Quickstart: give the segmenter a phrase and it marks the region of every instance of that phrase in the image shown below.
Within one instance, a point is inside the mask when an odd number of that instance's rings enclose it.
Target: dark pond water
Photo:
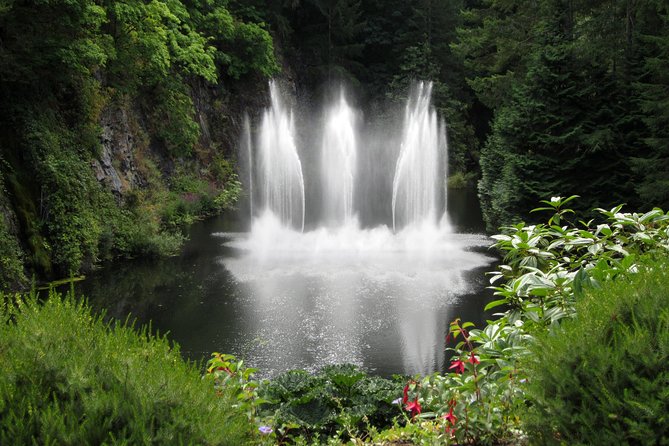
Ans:
[[[348,362],[357,364],[378,375],[426,373],[444,369],[447,359],[445,340],[449,322],[456,317],[480,323],[486,318],[481,309],[491,297],[484,272],[492,270],[495,260],[488,251],[489,239],[482,235],[481,217],[474,191],[461,190],[449,192],[449,211],[452,230],[427,251],[407,253],[399,249],[366,250],[308,255],[301,252],[269,257],[250,254],[244,246],[248,235],[239,232],[242,223],[227,215],[193,225],[190,238],[180,256],[151,262],[131,262],[103,269],[90,276],[78,286],[95,308],[105,309],[110,316],[125,318],[129,314],[141,324],[151,322],[154,330],[165,333],[180,345],[184,356],[196,360],[207,358],[214,351],[233,353],[268,377],[292,368],[316,369],[326,364]],[[383,243],[388,232],[370,230],[361,235],[359,244]],[[276,241],[276,252],[286,241],[286,236]]]

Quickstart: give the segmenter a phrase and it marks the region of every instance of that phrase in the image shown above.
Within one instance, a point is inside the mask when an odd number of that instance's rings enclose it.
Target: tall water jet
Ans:
[[[440,207],[444,206],[445,186],[443,174],[446,168],[440,165],[445,149],[446,142],[444,125],[438,122],[436,111],[431,106],[432,83],[420,82],[409,99],[406,106],[400,154],[396,166],[393,187],[392,202],[393,228],[394,232],[399,228],[419,224],[436,224]]]
[[[324,220],[327,224],[342,225],[353,220],[353,195],[356,171],[357,145],[355,127],[355,114],[345,99],[344,92],[341,91],[338,103],[327,111],[322,143],[321,162],[321,170]]]
[[[260,127],[257,158],[260,190],[263,207],[277,216],[283,225],[303,230],[305,213],[305,194],[302,168],[294,138],[295,132],[292,111],[287,111],[281,100],[278,87],[275,82],[270,81],[271,107],[265,111]]]
[[[249,217],[252,218],[254,209],[254,187],[253,183],[254,179],[253,172],[253,148],[251,134],[251,125],[249,115],[244,113],[241,139],[240,144],[240,158],[245,161],[245,165],[247,173],[246,181],[248,185],[249,195]]]

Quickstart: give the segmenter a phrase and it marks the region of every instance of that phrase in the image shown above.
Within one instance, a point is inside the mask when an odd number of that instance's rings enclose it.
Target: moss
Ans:
[[[18,163],[12,164],[12,170],[7,177],[8,192],[17,216],[20,229],[20,239],[24,241],[27,246],[29,254],[29,267],[42,275],[50,276],[53,269],[48,244],[40,231],[39,219],[34,197],[37,193],[30,189],[35,187],[35,183],[24,179],[28,176],[28,172],[24,171]]]

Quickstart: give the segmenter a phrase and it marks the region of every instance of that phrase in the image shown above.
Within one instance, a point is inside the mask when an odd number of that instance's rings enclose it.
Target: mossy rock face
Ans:
[[[0,290],[7,289],[15,289],[26,285],[27,281],[24,271],[25,263],[24,254],[19,242],[19,227],[16,215],[11,205],[4,182],[4,161],[0,156]]]
[[[105,324],[99,316],[92,315],[88,308],[70,298],[64,299],[52,294],[42,305],[33,297],[9,304],[10,298],[4,295],[5,304],[0,312],[0,444],[183,444],[238,445],[251,443],[254,430],[246,416],[235,410],[233,397],[224,393],[216,393],[210,380],[202,379],[200,370],[194,365],[185,363],[166,339],[152,336],[146,328],[138,330],[123,324]]]
[[[528,419],[528,428],[538,443],[549,444],[654,444],[669,444],[669,321],[669,259],[646,259],[640,267],[640,272],[612,282],[587,294],[577,303],[575,319],[564,322],[558,330],[540,337],[533,350],[529,365],[531,409]]]

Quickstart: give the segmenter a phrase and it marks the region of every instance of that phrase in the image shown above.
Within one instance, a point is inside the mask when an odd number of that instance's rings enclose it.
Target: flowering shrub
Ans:
[[[551,215],[545,224],[527,225],[523,224],[502,228],[503,233],[492,237],[497,241],[493,246],[505,254],[504,263],[491,276],[491,283],[498,299],[488,304],[485,309],[500,308],[505,309],[483,329],[477,329],[470,323],[457,319],[451,323],[448,336],[459,342],[451,349],[453,356],[447,373],[428,376],[409,387],[416,389],[422,410],[420,423],[431,420],[432,437],[445,444],[474,443],[478,444],[521,443],[526,441],[523,419],[528,402],[527,389],[533,378],[524,366],[533,357],[530,349],[536,337],[557,329],[562,321],[576,316],[576,304],[589,290],[598,289],[617,278],[636,273],[639,268],[639,259],[644,255],[666,252],[669,247],[669,215],[658,209],[643,213],[621,213],[622,205],[609,210],[597,209],[602,220],[575,221],[575,212],[565,206],[577,197],[557,198],[542,202],[545,206],[534,211],[549,211]],[[410,435],[400,438],[420,441],[412,430]],[[577,393],[582,390],[575,385],[570,390]],[[397,429],[402,435],[410,431]]]

